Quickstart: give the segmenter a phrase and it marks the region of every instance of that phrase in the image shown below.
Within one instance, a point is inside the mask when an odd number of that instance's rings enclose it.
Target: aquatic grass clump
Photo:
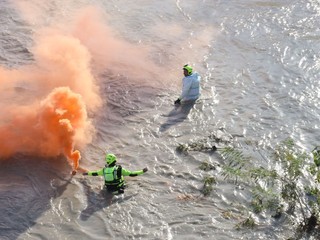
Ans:
[[[208,145],[202,142],[193,142],[195,143],[185,144],[179,144],[176,149],[178,153],[186,153],[190,151],[207,152],[213,152],[217,150],[217,147],[214,145]]]
[[[247,168],[250,163],[250,158],[245,156],[244,155],[241,151],[231,147],[226,147],[219,151],[219,152],[222,157],[225,161],[224,165],[222,167],[223,170],[222,175],[225,179],[231,179],[236,184],[238,183],[238,179],[243,179],[247,177],[249,177],[248,172],[244,169],[248,169]]]
[[[180,153],[184,153],[188,151],[188,145],[184,144],[179,144],[176,149],[176,151]]]
[[[312,152],[313,157],[314,161],[316,167],[320,167],[320,146],[318,146],[314,148]]]
[[[203,161],[205,162],[202,162],[199,168],[204,171],[207,171],[216,170],[216,167],[212,164],[207,161]]]
[[[256,185],[252,190],[252,196],[253,198],[251,202],[251,205],[255,213],[260,213],[265,210],[269,210],[273,212],[273,216],[279,216],[280,212],[282,208],[281,201],[278,195],[274,189],[266,188],[260,187],[262,186]]]
[[[234,227],[238,230],[240,230],[242,228],[253,228],[257,225],[254,220],[252,216],[250,215],[249,217],[239,223]]]
[[[309,156],[304,152],[299,151],[299,149],[294,145],[293,140],[289,138],[276,147],[276,149],[274,153],[275,159],[276,161],[280,161],[284,170],[284,179],[286,179],[290,182],[295,181],[300,177],[302,176],[301,170],[302,170],[307,162],[307,159],[309,159]]]
[[[218,149],[217,145],[219,144],[228,145],[230,144],[233,137],[230,135],[223,132],[223,129],[218,129],[218,131],[210,134],[207,138],[197,140],[186,144],[180,143],[179,144],[176,149],[178,153],[186,153],[190,151],[207,152],[214,152]]]
[[[204,177],[203,181],[203,185],[202,192],[204,196],[207,196],[211,194],[209,193],[211,193],[213,189],[213,184],[214,186],[217,182],[215,178],[216,177],[211,176],[207,176],[205,177]]]
[[[309,177],[303,174],[305,169],[309,175],[314,176],[312,186],[318,186],[320,177],[318,165],[318,158],[311,162],[309,155],[297,148],[292,139],[286,139],[277,146],[273,154],[274,159],[273,161],[281,164],[282,173],[280,174],[274,169],[267,169],[261,166],[255,167],[248,157],[244,156],[240,150],[227,147],[220,152],[225,161],[222,175],[227,178],[237,181],[243,181],[251,185],[252,200],[251,205],[254,213],[260,213],[263,211],[267,211],[271,212],[271,217],[276,218],[280,218],[285,211],[286,216],[292,216],[292,219],[297,220],[297,216],[300,211],[303,218],[302,222],[298,223],[298,227],[296,233],[301,237],[305,234],[307,230],[314,229],[319,226],[320,192],[317,188],[305,188],[300,184]],[[307,195],[314,197],[308,201],[305,200]],[[313,154],[313,157],[316,158],[320,155]],[[245,226],[241,222],[238,227]],[[250,223],[249,219],[246,223]]]
[[[250,204],[253,214],[258,214],[262,213],[275,219],[284,218],[289,218],[296,224],[295,239],[299,239],[311,234],[315,235],[318,229],[320,229],[319,221],[320,217],[320,192],[319,188],[320,178],[320,147],[316,148],[312,151],[312,155],[301,150],[297,147],[292,139],[289,138],[277,145],[270,155],[272,158],[268,159],[272,164],[267,168],[263,166],[259,166],[250,156],[246,156],[242,150],[227,146],[218,149],[218,152],[223,159],[223,163],[221,165],[222,171],[221,175],[226,179],[231,179],[235,185],[241,182],[245,183],[252,196]],[[202,192],[204,196],[208,196],[213,190],[213,185],[217,183],[216,177],[208,176],[203,179],[203,185]],[[198,144],[193,143],[189,144],[181,145],[180,149],[186,151],[205,151],[211,148],[201,142]],[[251,214],[247,219],[237,224],[237,228],[248,227],[254,227],[256,224]],[[200,166],[201,170],[208,171],[213,170],[208,162],[204,161]],[[310,182],[310,186],[306,187],[302,186],[304,182]]]

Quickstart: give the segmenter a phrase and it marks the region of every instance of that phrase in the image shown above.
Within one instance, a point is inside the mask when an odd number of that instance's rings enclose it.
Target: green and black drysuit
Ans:
[[[128,176],[133,177],[140,175],[144,173],[143,170],[135,171],[130,171],[125,169],[120,166],[122,165],[118,165],[112,164],[114,165],[107,166],[107,165],[103,168],[97,171],[90,171],[89,170],[88,175],[93,176],[103,176],[105,181],[105,185],[107,190],[116,194],[118,193],[122,193],[124,192],[125,184],[124,176]]]

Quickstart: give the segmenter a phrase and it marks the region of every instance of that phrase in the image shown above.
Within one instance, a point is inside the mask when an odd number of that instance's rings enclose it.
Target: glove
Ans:
[[[148,168],[146,166],[143,170],[144,173],[148,171]]]
[[[84,172],[83,175],[88,175],[88,172]]]
[[[175,103],[173,104],[180,104],[181,102],[180,98],[179,98],[173,102]]]

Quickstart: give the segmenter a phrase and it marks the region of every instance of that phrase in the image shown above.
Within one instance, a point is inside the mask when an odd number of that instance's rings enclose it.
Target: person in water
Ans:
[[[148,171],[147,167],[141,170],[137,171],[130,171],[126,169],[122,168],[122,166],[116,164],[117,160],[117,157],[113,154],[106,154],[105,159],[106,163],[105,167],[97,171],[94,171],[84,172],[83,175],[96,176],[104,176],[105,186],[108,192],[110,192],[114,194],[120,194],[124,193],[124,190],[126,186],[125,183],[124,176],[129,176],[134,177],[142,174]]]
[[[194,101],[199,98],[200,94],[200,82],[201,78],[199,74],[195,72],[193,72],[193,68],[187,64],[183,66],[183,73],[185,77],[182,80],[183,85],[182,86],[182,91],[181,95],[174,103],[174,104],[178,104],[189,101]]]

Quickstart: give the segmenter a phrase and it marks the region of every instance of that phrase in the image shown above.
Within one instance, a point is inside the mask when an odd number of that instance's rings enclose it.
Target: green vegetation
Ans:
[[[253,161],[251,157],[247,156],[240,150],[229,146],[217,150],[223,160],[222,169],[222,177],[226,180],[230,180],[235,184],[243,183],[251,193],[252,197],[250,204],[252,214],[259,214],[264,213],[264,216],[268,216],[276,220],[280,218],[292,220],[296,225],[296,231],[293,239],[299,239],[313,235],[319,234],[320,200],[320,192],[319,188],[320,178],[320,148],[315,148],[310,155],[299,149],[294,143],[292,139],[287,139],[275,147],[268,160],[271,164],[268,166],[257,165],[257,161]],[[186,144],[179,148],[185,152],[192,150],[195,151],[207,151],[214,148],[214,145],[211,146],[202,142],[199,144]],[[213,189],[212,185],[217,183],[216,178],[208,175],[204,180],[204,185],[202,192],[204,196],[209,196]],[[252,228],[257,225],[250,214],[246,219],[236,225],[236,229],[245,228]],[[199,168],[205,171],[214,170],[215,168],[207,162],[203,162]],[[205,147],[202,150],[201,146]]]
[[[215,178],[212,176],[206,176],[203,181],[204,183],[203,187],[202,192],[204,195],[204,196],[208,196],[212,191],[213,190],[213,186],[211,186],[217,183]]]
[[[236,229],[240,230],[242,228],[253,228],[257,225],[256,224],[253,218],[251,217],[253,216],[249,216],[249,217],[242,221],[236,225]]]
[[[210,164],[208,161],[204,161],[200,166],[199,168],[204,171],[216,170],[214,169],[216,169],[214,165]]]

